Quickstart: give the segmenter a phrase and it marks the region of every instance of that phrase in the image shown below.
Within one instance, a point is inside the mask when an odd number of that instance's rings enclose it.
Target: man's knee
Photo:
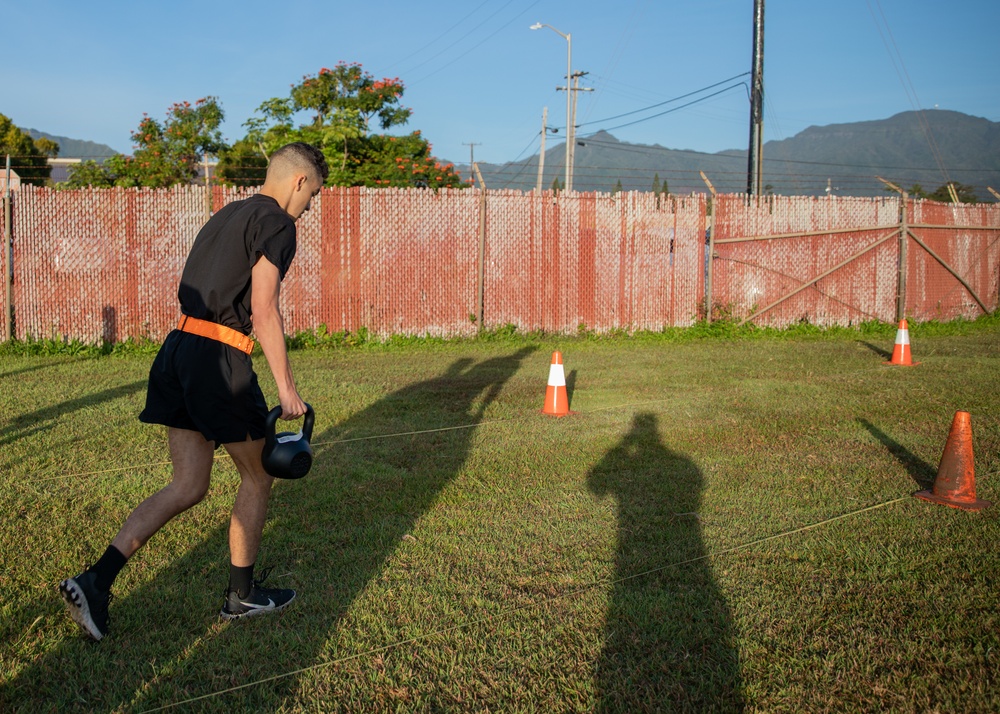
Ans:
[[[200,503],[206,497],[208,490],[208,483],[189,483],[183,484],[173,483],[168,487],[173,491],[175,503],[182,510],[186,510]]]

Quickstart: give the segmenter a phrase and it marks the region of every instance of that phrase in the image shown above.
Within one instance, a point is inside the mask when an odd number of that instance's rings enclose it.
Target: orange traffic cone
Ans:
[[[553,416],[560,417],[574,413],[568,410],[568,399],[562,357],[561,352],[555,351],[552,356],[544,407],[541,413]]]
[[[918,364],[912,361],[908,330],[908,325],[906,319],[902,319],[899,323],[892,355],[891,360],[883,364],[902,366],[912,366]]]
[[[991,506],[991,502],[976,498],[971,422],[970,413],[958,410],[955,415],[932,490],[920,491],[913,496],[923,500],[965,510],[978,511]]]

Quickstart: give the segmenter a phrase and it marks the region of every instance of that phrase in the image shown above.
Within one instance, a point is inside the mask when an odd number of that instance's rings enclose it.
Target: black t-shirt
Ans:
[[[257,194],[247,199],[230,203],[211,217],[198,234],[186,261],[178,294],[183,314],[225,325],[246,334],[251,333],[251,270],[262,255],[278,268],[281,280],[285,275],[296,253],[296,233],[294,220],[271,197]]]

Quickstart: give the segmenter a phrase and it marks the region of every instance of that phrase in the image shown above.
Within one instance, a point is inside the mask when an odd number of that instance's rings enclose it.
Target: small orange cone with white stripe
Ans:
[[[993,505],[990,501],[976,499],[974,464],[972,440],[971,418],[968,412],[958,411],[955,415],[941,460],[938,473],[932,489],[915,493],[914,496],[919,499],[964,510],[978,511]]]
[[[552,356],[544,406],[542,413],[550,416],[561,417],[572,413],[568,407],[568,398],[562,356],[561,352],[555,351]]]
[[[913,366],[920,363],[912,362],[907,320],[902,318],[899,323],[892,355],[890,361],[883,364],[898,366]]]

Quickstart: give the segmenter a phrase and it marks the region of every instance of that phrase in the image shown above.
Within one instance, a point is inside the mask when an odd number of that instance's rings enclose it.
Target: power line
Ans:
[[[410,82],[411,86],[431,77],[440,72],[479,48],[487,41],[516,21],[541,2],[541,0],[536,1],[518,13],[507,22],[501,25],[493,32],[464,52],[455,56],[449,61],[429,73]],[[458,43],[456,42],[416,67],[422,66],[432,60],[452,50]],[[487,21],[511,4],[515,0],[511,0],[470,31],[470,33],[483,25]]]
[[[674,98],[639,109],[599,120],[593,120],[589,122],[579,124],[578,126],[584,126],[587,124],[600,123],[617,119],[646,111],[678,101],[695,95],[750,74],[749,72],[745,72],[716,83]]]
[[[612,131],[655,119],[680,110],[709,99],[741,86],[746,86],[746,82],[741,82],[708,95],[671,109],[644,118],[607,128],[602,131]],[[599,122],[590,122],[594,124]],[[691,96],[690,94],[685,96]]]
[[[441,33],[429,42],[423,46],[400,59],[393,62],[390,66],[398,66],[427,49],[438,44],[443,38],[454,30],[488,4],[490,0],[484,0],[483,2],[467,14],[460,20],[446,30]],[[439,56],[439,53],[433,57]]]
[[[642,154],[653,152],[665,152],[689,154],[710,157],[717,159],[742,159],[742,155],[718,153],[710,153],[679,149],[673,149],[657,146],[635,145],[623,145],[619,143],[589,138],[588,143],[621,151]],[[764,156],[764,162],[856,169],[867,169],[876,168],[881,170],[920,171],[931,171],[940,170],[940,165],[935,167],[919,166],[889,166],[881,164],[874,165],[868,164],[849,164],[821,161],[813,161],[770,157]],[[973,168],[965,169],[952,169],[970,173],[980,173],[987,174],[996,173],[995,169],[987,168],[977,169]]]
[[[915,89],[907,71],[900,52],[897,46],[879,0],[874,0],[884,23],[886,33],[884,34],[869,0],[868,6],[880,35],[906,94],[917,115],[918,122],[924,134],[931,152],[947,184],[950,180],[942,158],[916,94]],[[886,39],[887,33],[892,45],[892,51]],[[898,57],[898,65],[896,61]]]

